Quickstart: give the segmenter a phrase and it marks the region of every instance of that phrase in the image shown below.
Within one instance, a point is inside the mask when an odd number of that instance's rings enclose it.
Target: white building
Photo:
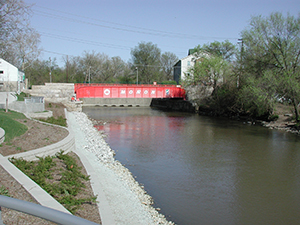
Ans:
[[[179,85],[180,81],[186,80],[185,79],[186,75],[190,74],[189,73],[189,70],[194,67],[196,60],[202,57],[206,57],[209,55],[206,53],[201,53],[203,54],[195,53],[194,53],[193,49],[190,49],[187,56],[179,60],[174,66],[174,79]]]
[[[25,76],[24,72],[17,70],[19,69],[6,61],[4,59],[0,58],[0,91],[18,92],[19,93],[24,89],[25,83]]]

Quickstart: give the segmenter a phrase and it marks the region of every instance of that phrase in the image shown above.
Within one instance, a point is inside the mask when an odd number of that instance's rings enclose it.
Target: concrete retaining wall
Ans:
[[[174,111],[189,112],[195,112],[195,108],[191,102],[185,100],[179,99],[153,99],[151,103],[151,107],[158,108],[158,109]]]
[[[59,142],[55,143],[51,145],[45,146],[45,147],[16,154],[7,156],[9,158],[15,157],[16,158],[22,158],[26,160],[32,160],[30,161],[37,160],[36,156],[40,157],[53,156],[58,152],[63,151],[66,153],[70,151],[74,151],[75,149],[75,141],[74,136],[70,131],[69,134],[66,138]]]
[[[1,127],[0,129],[0,144],[4,142],[5,138],[5,132]]]
[[[44,103],[35,103],[29,102],[25,103],[24,101],[16,101],[11,103],[10,103],[8,107],[11,111],[12,110],[24,113],[28,113],[41,112],[45,111],[45,107]]]
[[[83,106],[126,106],[124,107],[133,106],[133,107],[140,106],[150,106],[152,99],[153,98],[82,98],[84,99],[79,99],[83,102]]]
[[[74,84],[72,83],[45,83],[45,85],[32,85],[32,89],[30,89],[26,90],[26,94],[27,92],[33,96],[43,96],[45,100],[46,101],[50,102],[59,103],[67,101],[70,101],[74,93]]]

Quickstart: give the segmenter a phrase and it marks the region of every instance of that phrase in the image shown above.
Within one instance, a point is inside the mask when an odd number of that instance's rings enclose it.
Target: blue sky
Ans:
[[[126,62],[131,59],[130,51],[141,42],[151,42],[159,47],[162,52],[172,52],[179,58],[186,57],[189,48],[215,41],[225,41],[226,39],[235,44],[240,36],[240,32],[248,27],[251,16],[263,15],[267,16],[272,12],[282,12],[285,16],[287,12],[293,15],[297,16],[300,11],[300,0],[207,0],[172,0],[94,0],[23,0],[29,5],[33,4],[33,16],[30,23],[41,35],[41,46],[44,50],[42,54],[42,59],[56,58],[58,65],[63,66],[62,55],[77,56],[82,56],[84,51],[105,53],[110,57],[119,56]]]

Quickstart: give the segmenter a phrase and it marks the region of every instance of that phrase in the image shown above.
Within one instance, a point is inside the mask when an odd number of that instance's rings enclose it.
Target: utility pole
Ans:
[[[240,73],[242,73],[242,62],[244,47],[244,43],[242,38],[240,39],[238,39],[238,43],[241,43],[241,47],[240,62]],[[240,77],[238,74],[237,81],[237,88],[238,88],[240,84],[239,83]]]
[[[51,71],[52,73],[51,69],[51,65],[52,65],[51,61],[51,57],[49,57],[50,63],[50,74],[49,72],[50,78],[50,83],[52,83],[52,80]]]
[[[91,66],[89,66],[89,85],[90,83],[90,72]]]
[[[66,82],[68,83],[69,70],[69,66],[68,55],[65,57],[67,57],[66,68]]]
[[[138,66],[137,68],[137,86],[138,84]]]

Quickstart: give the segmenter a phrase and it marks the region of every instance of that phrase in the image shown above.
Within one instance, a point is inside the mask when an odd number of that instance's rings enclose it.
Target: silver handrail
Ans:
[[[94,225],[98,224],[85,219],[69,214],[62,212],[43,206],[33,203],[1,195],[0,196],[0,212],[1,210],[1,206],[7,208],[22,212],[28,214],[41,218],[45,219],[52,222],[63,225]],[[2,221],[2,220],[0,216],[0,225]],[[1,212],[0,215],[1,216]]]

